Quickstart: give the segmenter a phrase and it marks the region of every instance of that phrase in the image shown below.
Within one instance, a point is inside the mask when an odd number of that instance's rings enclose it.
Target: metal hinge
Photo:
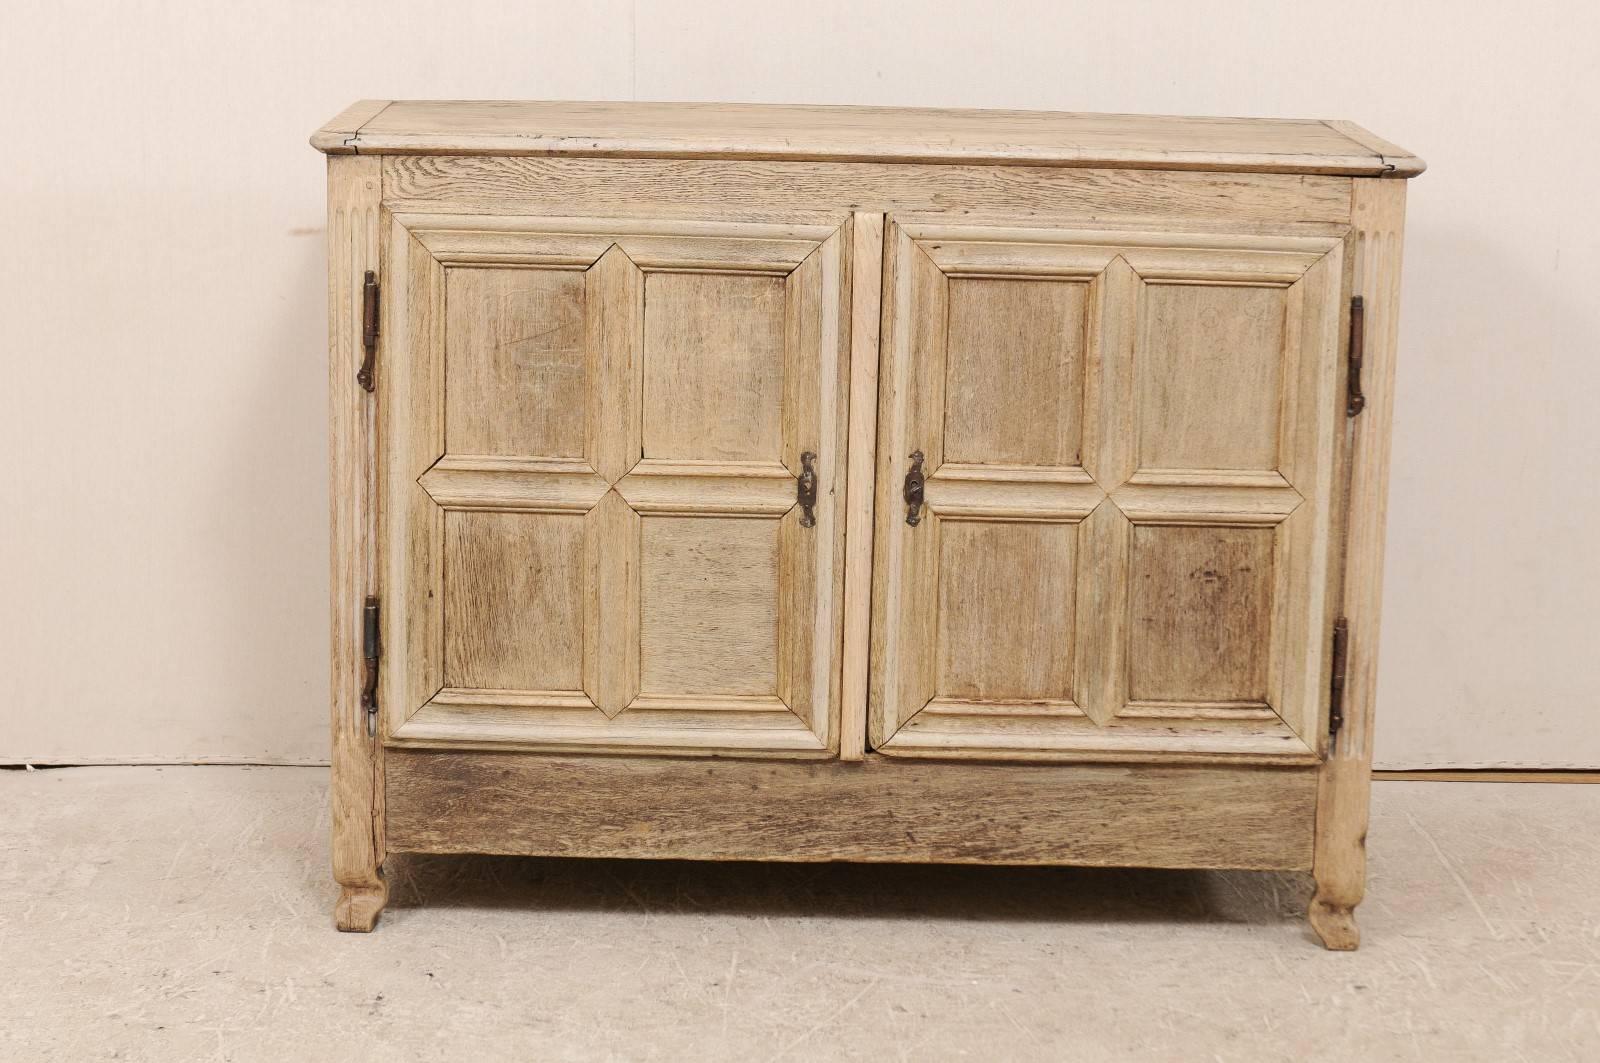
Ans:
[[[374,368],[379,326],[379,285],[374,271],[368,270],[365,274],[362,292],[362,339],[364,358],[357,374],[358,383],[368,392],[374,392]]]
[[[1362,296],[1354,296],[1351,301],[1349,334],[1347,354],[1347,397],[1346,412],[1348,417],[1354,417],[1361,413],[1366,403],[1361,386],[1361,376],[1364,354],[1364,301]]]
[[[368,595],[365,600],[363,611],[363,681],[360,703],[365,713],[366,728],[369,736],[376,735],[377,691],[381,651],[379,598]]]
[[[1348,645],[1348,623],[1346,618],[1340,616],[1333,625],[1329,720],[1329,735],[1335,738],[1344,724],[1344,695],[1346,684]]]

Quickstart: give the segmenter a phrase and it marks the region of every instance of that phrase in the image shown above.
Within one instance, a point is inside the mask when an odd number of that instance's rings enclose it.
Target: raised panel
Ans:
[[[445,515],[445,567],[444,586],[445,684],[450,687],[553,691],[581,689],[583,655],[584,523],[582,515],[448,511]]]
[[[1133,533],[1130,598],[1129,692],[1133,702],[1209,702],[1266,704],[1268,697],[1268,662],[1273,632],[1274,528],[1137,525]]]
[[[642,322],[644,278],[640,270],[619,246],[613,245],[585,271],[585,297],[588,308],[586,337],[591,375],[588,399],[586,452],[590,464],[608,482],[615,482],[641,459]]]
[[[824,757],[838,749],[838,596],[843,579],[843,478],[848,401],[845,233],[819,225],[440,215],[393,215],[392,244],[408,251],[387,285],[379,409],[388,410],[386,464],[385,539],[395,609],[387,608],[384,739],[394,745]],[[811,519],[800,521],[796,476],[804,463],[821,479]]]
[[[946,520],[940,523],[937,697],[965,701],[1068,701],[1072,698],[1077,524],[1025,523]]]
[[[952,225],[922,218],[889,227],[882,377],[870,733],[875,748],[889,755],[1045,759],[1236,757],[1278,763],[1309,763],[1319,755],[1318,719],[1326,697],[1326,646],[1340,404],[1336,390],[1343,243],[1325,236]],[[913,452],[926,459],[925,515],[909,524],[900,488]]]
[[[454,267],[446,271],[446,357],[445,361],[446,441],[450,453],[468,455],[576,457],[584,455],[586,394],[585,280],[582,272],[567,270]]]
[[[944,459],[953,462],[986,462],[1049,466],[1079,465],[1083,425],[1086,283],[1065,281],[958,276],[950,281],[948,293]]]
[[[651,273],[646,277],[644,312],[644,456],[653,459],[704,460],[777,460],[782,456],[786,303],[784,277],[727,273]]]
[[[594,705],[610,719],[624,710],[639,693],[639,543],[641,518],[616,491],[609,491],[585,516],[585,556],[587,581],[584,597],[585,616],[584,689]]]
[[[644,694],[776,695],[777,686],[778,606],[778,522],[771,520],[719,517],[651,517],[641,521],[641,689]]]
[[[1139,410],[1139,463],[1142,468],[1167,469],[1262,470],[1277,468],[1285,328],[1284,288],[1217,284],[1149,283],[1143,287],[1135,363]]]

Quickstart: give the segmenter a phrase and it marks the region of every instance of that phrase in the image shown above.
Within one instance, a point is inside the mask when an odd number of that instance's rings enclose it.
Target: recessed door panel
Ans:
[[[641,692],[651,695],[691,695],[776,697],[779,623],[778,520],[719,517],[652,516],[642,522],[641,575]]]
[[[388,740],[396,744],[829,756],[837,747],[838,594],[842,578],[842,498],[847,394],[845,232],[822,224],[773,225],[396,214],[391,228],[380,405],[388,438],[384,540],[388,592],[405,606],[387,613],[383,701]],[[802,475],[819,486],[802,507]]]
[[[1075,524],[942,519],[939,526],[939,584],[936,698],[972,703],[1067,702],[1072,701],[1077,528]]]
[[[450,454],[582,458],[585,444],[585,398],[589,388],[585,328],[585,274],[579,271],[539,269],[491,269],[465,267],[446,270],[445,432]]]
[[[1077,466],[1081,443],[1087,284],[1082,282],[976,277],[955,279],[949,283],[944,454],[946,460],[1050,466]]]
[[[1287,289],[1280,287],[1147,282],[1142,286],[1138,341],[1134,357],[1139,417],[1139,461],[1142,468],[1164,469],[1275,470],[1278,466]]]
[[[754,461],[779,461],[782,449],[785,360],[785,277],[765,275],[723,275],[699,273],[662,273],[647,276],[645,310],[644,456],[654,459]]]
[[[583,639],[583,591],[584,523],[582,514],[536,514],[488,511],[452,511],[445,513],[444,585],[445,686],[456,688],[540,690],[576,690],[581,687]]]
[[[1237,527],[1136,525],[1132,537],[1128,662],[1130,702],[1220,703],[1268,707],[1268,671],[1274,587],[1274,529],[1270,527]]]

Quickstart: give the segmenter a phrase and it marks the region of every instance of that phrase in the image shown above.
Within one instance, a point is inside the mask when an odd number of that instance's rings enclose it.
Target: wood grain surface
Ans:
[[[1423,162],[1346,121],[1118,115],[1038,111],[709,103],[400,100],[371,112],[377,101],[354,105],[312,136],[312,145],[330,153],[389,153],[836,160],[889,159],[930,162],[1020,162],[1039,165],[1097,165],[1184,170],[1230,170],[1407,177],[1423,171]],[[353,134],[347,128],[364,116]]]
[[[328,159],[329,469],[331,562],[330,591],[331,854],[335,879],[342,887],[334,916],[339,930],[371,931],[388,897],[380,868],[384,857],[383,746],[368,733],[365,710],[360,701],[363,672],[363,606],[366,596],[377,592],[375,428],[374,402],[355,380],[361,361],[361,291],[366,272],[380,269],[379,205],[380,173],[375,161],[337,157]]]
[[[388,806],[390,843],[394,850],[710,860],[857,861],[1112,865],[1305,869],[1309,865],[1316,772],[1310,769],[1077,765],[932,764],[891,760],[869,754],[863,762],[690,761],[633,757],[559,757],[419,751],[390,751]]]
[[[1321,768],[1317,818],[1316,893],[1310,907],[1310,921],[1328,949],[1345,950],[1357,948],[1361,937],[1353,914],[1366,889],[1366,849],[1386,525],[1406,185],[1364,181],[1358,185],[1354,204],[1357,237],[1355,286],[1365,301],[1363,388],[1367,400],[1364,412],[1349,422],[1351,456],[1342,611],[1349,625],[1348,663],[1344,702],[1345,723]]]

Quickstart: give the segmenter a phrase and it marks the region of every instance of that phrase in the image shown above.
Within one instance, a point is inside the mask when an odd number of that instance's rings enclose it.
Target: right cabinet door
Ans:
[[[889,226],[883,342],[869,738],[874,748],[889,755],[1056,759],[1232,759],[1309,763],[1320,756],[1327,700],[1344,410],[1345,245],[1340,237],[978,227],[902,220]]]

